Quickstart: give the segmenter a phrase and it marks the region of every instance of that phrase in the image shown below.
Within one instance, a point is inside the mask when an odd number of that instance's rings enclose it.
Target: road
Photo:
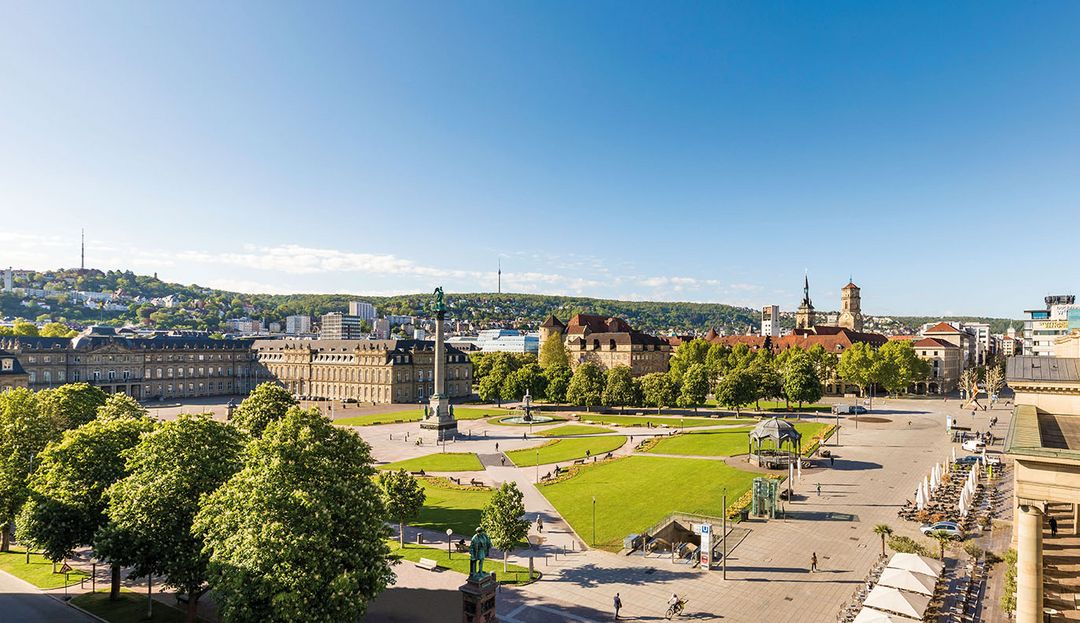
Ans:
[[[0,570],[0,618],[6,623],[94,623],[95,620],[43,593],[32,585]]]

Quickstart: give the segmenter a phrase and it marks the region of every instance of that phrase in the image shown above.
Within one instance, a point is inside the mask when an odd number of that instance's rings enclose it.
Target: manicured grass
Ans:
[[[540,464],[546,464],[572,460],[585,457],[587,449],[592,456],[599,456],[619,448],[626,442],[627,438],[623,436],[600,436],[553,440],[540,446],[504,453],[516,465],[520,467],[537,465],[537,459]]]
[[[592,541],[593,496],[596,500],[595,546],[610,551],[621,550],[623,538],[646,530],[674,511],[720,517],[722,513],[721,496],[726,487],[728,503],[733,504],[749,488],[756,474],[735,469],[718,460],[668,458],[637,455],[581,467],[574,477],[552,484],[541,484],[538,488],[587,543]]]
[[[25,550],[13,550],[6,553],[0,553],[0,569],[34,585],[40,588],[47,589],[62,588],[65,584],[65,574],[52,572],[52,562],[41,555],[32,553],[30,557],[30,564],[26,564]],[[81,578],[87,576],[86,572],[74,571],[67,575],[69,586],[78,584]],[[62,563],[57,563],[57,569],[61,568]]]
[[[826,404],[805,404],[800,408],[797,403],[791,403],[790,408],[792,412],[831,412],[831,406]],[[788,405],[782,401],[759,401],[761,411],[776,412],[788,412]],[[751,403],[742,408],[744,412],[757,410],[757,405]],[[705,406],[716,407],[720,407],[715,400],[708,400]]]
[[[424,413],[422,409],[418,408],[408,408],[410,409],[389,412],[372,414],[334,419],[334,423],[339,425],[356,426],[363,426],[394,423],[399,421],[406,422],[413,422],[423,419]]]
[[[108,590],[94,593],[85,593],[72,598],[72,603],[112,623],[140,623],[148,620],[145,617],[147,605],[146,595],[122,589],[119,600],[110,602]],[[183,623],[186,619],[183,611],[156,600],[153,604],[153,617],[149,620],[160,623]]]
[[[682,434],[660,440],[647,451],[651,453],[702,456],[729,456],[742,455],[748,453],[748,434],[753,427],[715,431],[704,431]],[[795,427],[802,435],[802,447],[808,450],[817,435],[829,425],[812,422],[795,422]]]
[[[428,455],[378,466],[379,470],[393,470],[404,469],[408,471],[443,472],[464,471],[483,471],[483,466],[475,453],[435,453]]]
[[[491,499],[493,491],[485,489],[446,488],[427,479],[419,480],[426,491],[426,500],[418,518],[409,524],[415,527],[429,529],[444,533],[447,528],[453,529],[454,533],[463,536],[470,537],[480,523],[481,511]]]
[[[406,543],[405,548],[401,550],[398,541],[390,539],[388,543],[391,549],[391,555],[413,562],[417,562],[422,558],[426,558],[436,561],[439,567],[468,575],[470,564],[468,553],[456,553],[450,554],[445,547],[440,548]],[[484,571],[495,573],[501,584],[518,585],[528,584],[528,568],[512,564],[507,565],[508,572],[504,574],[501,560],[489,559],[484,561]]]
[[[634,416],[608,415],[585,413],[579,413],[579,419],[588,422],[618,426],[647,426],[651,423],[655,428],[665,424],[669,428],[711,426],[722,425],[736,421],[732,419],[670,416]]]
[[[576,424],[570,424],[568,425],[558,426],[547,430],[535,432],[535,436],[551,437],[600,434],[608,434],[616,432],[611,429],[595,426]]]
[[[334,420],[334,424],[350,426],[363,426],[385,424],[400,422],[413,422],[422,420],[424,416],[424,410],[418,406],[395,411],[340,418]],[[454,406],[454,415],[457,420],[472,420],[499,415],[509,415],[509,409],[466,407],[460,407]]]

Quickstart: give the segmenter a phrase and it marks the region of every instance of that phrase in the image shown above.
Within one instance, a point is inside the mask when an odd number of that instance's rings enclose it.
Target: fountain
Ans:
[[[523,400],[524,415],[513,416],[501,419],[500,422],[511,424],[539,424],[554,421],[553,417],[541,415],[534,415],[532,411],[531,396],[528,390]]]

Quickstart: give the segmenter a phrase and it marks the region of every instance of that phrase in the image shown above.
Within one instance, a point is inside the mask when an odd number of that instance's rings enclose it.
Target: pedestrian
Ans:
[[[830,467],[833,467],[835,463],[835,455],[830,455]]]
[[[821,492],[821,487],[820,483],[817,483],[816,486],[816,490],[817,496],[819,496],[820,498]]]
[[[586,450],[586,458],[589,458],[591,455],[591,450],[587,449]]]
[[[504,456],[500,457],[501,465],[504,466],[505,466],[505,462],[506,458],[507,457]]]
[[[619,593],[616,593],[613,600],[613,603],[615,615],[614,617],[616,620],[619,619],[619,612],[622,606],[622,604]]]
[[[495,449],[497,453],[499,450],[499,444],[498,441],[495,445]]]
[[[817,559],[816,552],[813,552],[811,558],[811,565],[810,572],[813,573],[817,572]]]
[[[527,438],[527,434],[523,432],[523,440],[526,440]]]
[[[537,517],[537,521],[536,521],[538,533],[541,534],[543,533],[543,522],[542,517],[538,513]]]
[[[1057,532],[1057,520],[1052,515],[1049,519],[1049,524],[1052,536],[1056,536]]]

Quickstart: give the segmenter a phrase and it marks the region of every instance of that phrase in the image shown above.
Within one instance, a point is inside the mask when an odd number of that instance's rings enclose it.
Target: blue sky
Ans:
[[[165,279],[250,291],[389,293],[426,291],[441,283],[449,291],[494,291],[496,262],[502,258],[504,290],[626,298],[798,306],[804,268],[810,275],[815,305],[835,309],[849,274],[863,289],[864,310],[876,314],[979,314],[1017,317],[1048,293],[1075,292],[1079,265],[1073,241],[1080,217],[1080,3],[636,3],[632,2],[64,3],[0,4],[0,265],[39,269],[77,265],[79,227],[87,228],[89,266],[159,273]]]

